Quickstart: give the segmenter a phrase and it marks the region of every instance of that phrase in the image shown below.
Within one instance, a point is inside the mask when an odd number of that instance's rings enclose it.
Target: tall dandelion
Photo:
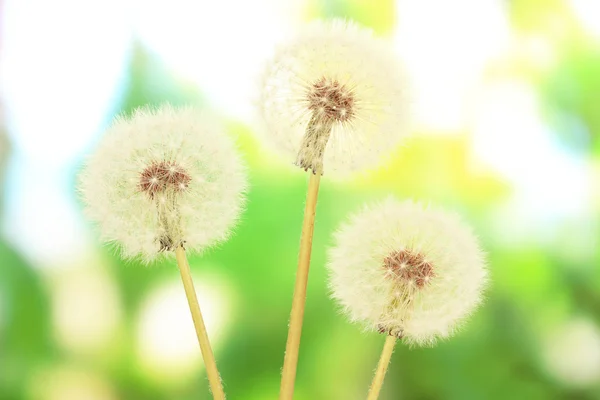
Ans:
[[[372,32],[343,21],[312,23],[294,39],[280,48],[269,64],[264,75],[260,100],[260,111],[266,126],[264,138],[299,167],[312,173],[309,180],[295,287],[282,376],[280,399],[291,399],[293,394],[305,301],[317,199],[320,179],[324,171],[338,177],[376,165],[384,154],[392,150],[406,134],[408,107],[406,96],[407,86],[401,67],[387,43],[373,37]]]
[[[329,285],[334,298],[351,321],[361,323],[366,330],[375,331],[388,336],[368,396],[369,400],[377,399],[396,341],[401,339],[410,345],[433,345],[437,339],[447,338],[453,333],[466,316],[473,312],[481,301],[488,277],[484,255],[470,229],[462,223],[456,215],[425,207],[409,201],[399,202],[389,197],[385,202],[366,207],[354,216],[336,232],[334,245],[328,252]]]
[[[85,210],[90,219],[97,223],[103,240],[118,246],[125,258],[140,258],[146,262],[175,253],[205,364],[212,393],[215,399],[225,399],[223,388],[195,292],[185,251],[199,251],[227,239],[242,210],[247,181],[245,168],[238,155],[233,142],[213,120],[191,108],[176,109],[167,105],[154,109],[144,108],[136,110],[130,118],[120,117],[115,120],[87,162],[80,176],[79,188],[86,206]]]

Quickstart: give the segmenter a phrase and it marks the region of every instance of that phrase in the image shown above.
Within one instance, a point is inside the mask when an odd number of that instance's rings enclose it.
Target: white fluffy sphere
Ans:
[[[136,110],[130,118],[118,117],[109,128],[96,150],[88,160],[80,176],[80,191],[86,206],[86,214],[99,225],[103,240],[120,245],[124,257],[140,257],[147,262],[183,243],[188,250],[198,251],[226,239],[233,225],[238,219],[244,204],[244,193],[247,186],[246,170],[237,152],[233,141],[216,122],[206,115],[190,107],[178,109],[165,105],[156,109],[144,108]]]
[[[266,69],[261,86],[260,111],[266,125],[264,134],[269,141],[298,166],[321,173],[325,171],[334,175],[343,176],[355,171],[374,166],[380,162],[383,155],[390,152],[408,132],[409,104],[407,97],[408,89],[403,67],[397,60],[391,47],[382,40],[373,37],[372,32],[345,21],[336,20],[329,22],[315,22],[309,25],[295,39],[280,47]]]
[[[328,267],[332,296],[343,308],[352,321],[360,322],[369,330],[375,330],[402,338],[409,344],[430,345],[438,338],[445,338],[452,334],[459,323],[474,310],[481,300],[488,276],[484,256],[470,229],[462,223],[456,215],[424,207],[411,201],[400,202],[390,198],[383,202],[368,207],[353,216],[335,233],[335,243],[328,253]]]

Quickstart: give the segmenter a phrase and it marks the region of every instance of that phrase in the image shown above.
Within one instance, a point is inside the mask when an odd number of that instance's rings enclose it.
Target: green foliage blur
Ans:
[[[328,295],[324,262],[331,234],[347,214],[369,201],[392,195],[426,201],[459,211],[475,228],[489,257],[492,282],[485,302],[458,335],[431,348],[396,347],[380,399],[461,400],[600,399],[600,242],[600,42],[589,39],[566,9],[567,1],[514,0],[507,2],[514,36],[533,34],[554,45],[557,60],[551,69],[541,71],[528,62],[527,51],[497,73],[526,81],[535,88],[547,122],[556,128],[556,141],[571,152],[592,171],[589,183],[592,201],[577,220],[553,218],[544,236],[521,239],[519,215],[512,215],[509,200],[516,190],[502,175],[473,161],[472,132],[466,130],[447,135],[423,128],[380,169],[344,184],[323,180],[318,206],[311,270],[295,397],[299,400],[364,399],[385,338],[376,334],[365,334],[339,314]],[[139,351],[139,323],[150,294],[179,278],[174,262],[148,266],[120,260],[113,250],[100,245],[90,224],[90,254],[67,256],[59,269],[42,270],[6,240],[0,238],[0,400],[51,399],[113,400],[210,399],[202,362],[196,355],[182,354],[182,360],[191,357],[190,364],[164,363],[164,369],[147,366]],[[229,118],[226,125],[236,134],[249,165],[251,186],[246,212],[232,239],[209,253],[192,257],[190,262],[198,281],[201,301],[204,276],[229,306],[222,310],[218,304],[201,304],[217,310],[214,319],[224,320],[213,339],[218,364],[229,399],[257,400],[277,398],[296,266],[307,176],[269,155],[252,135],[252,127]],[[164,102],[209,105],[203,90],[176,76],[162,60],[138,42],[132,48],[126,89],[115,103],[115,113],[129,112],[137,106]],[[371,27],[386,36],[395,28],[394,8],[402,6],[391,1],[334,0],[308,3],[305,18],[344,16]],[[574,115],[586,128],[585,140],[574,134],[558,115]],[[564,326],[581,326],[585,334],[566,340]],[[598,375],[581,384],[577,364]],[[574,350],[554,351],[567,342]],[[74,183],[78,167],[68,172]],[[562,361],[560,355],[580,358]],[[531,164],[537,161],[532,149]]]

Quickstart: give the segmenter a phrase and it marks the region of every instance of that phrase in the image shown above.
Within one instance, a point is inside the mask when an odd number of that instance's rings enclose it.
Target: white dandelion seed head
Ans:
[[[247,185],[246,171],[232,140],[209,116],[190,107],[175,109],[167,104],[155,109],[143,108],[136,110],[130,118],[122,117],[116,118],[87,162],[80,176],[79,188],[86,206],[86,214],[99,225],[103,240],[119,245],[125,258],[139,257],[148,262],[181,244],[191,251],[200,251],[227,238],[244,205],[244,195]]]
[[[352,172],[375,166],[381,162],[382,156],[389,153],[407,133],[409,116],[408,85],[403,66],[397,60],[391,47],[385,42],[374,37],[371,31],[341,20],[310,23],[296,38],[279,48],[266,68],[261,85],[259,107],[265,126],[264,135],[279,151],[303,169],[321,173],[325,171],[335,176],[346,176]]]
[[[368,207],[353,216],[335,233],[335,243],[328,253],[329,284],[333,297],[352,321],[362,323],[366,329],[397,336],[414,345],[432,345],[439,338],[449,337],[457,327],[480,303],[488,276],[484,256],[470,229],[462,223],[456,215],[425,207],[410,201],[402,202],[389,198],[383,202]]]

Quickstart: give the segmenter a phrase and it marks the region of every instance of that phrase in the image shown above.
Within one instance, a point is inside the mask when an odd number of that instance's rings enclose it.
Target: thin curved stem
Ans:
[[[210,387],[214,400],[224,400],[225,396],[221,380],[205,326],[195,290],[184,248],[180,245],[175,250],[177,262],[181,275],[185,291],[195,328],[203,359],[205,364]]]
[[[379,395],[390,360],[397,340],[396,336],[391,336],[387,336],[380,358],[375,375],[371,384],[368,395],[367,400],[377,400]]]

